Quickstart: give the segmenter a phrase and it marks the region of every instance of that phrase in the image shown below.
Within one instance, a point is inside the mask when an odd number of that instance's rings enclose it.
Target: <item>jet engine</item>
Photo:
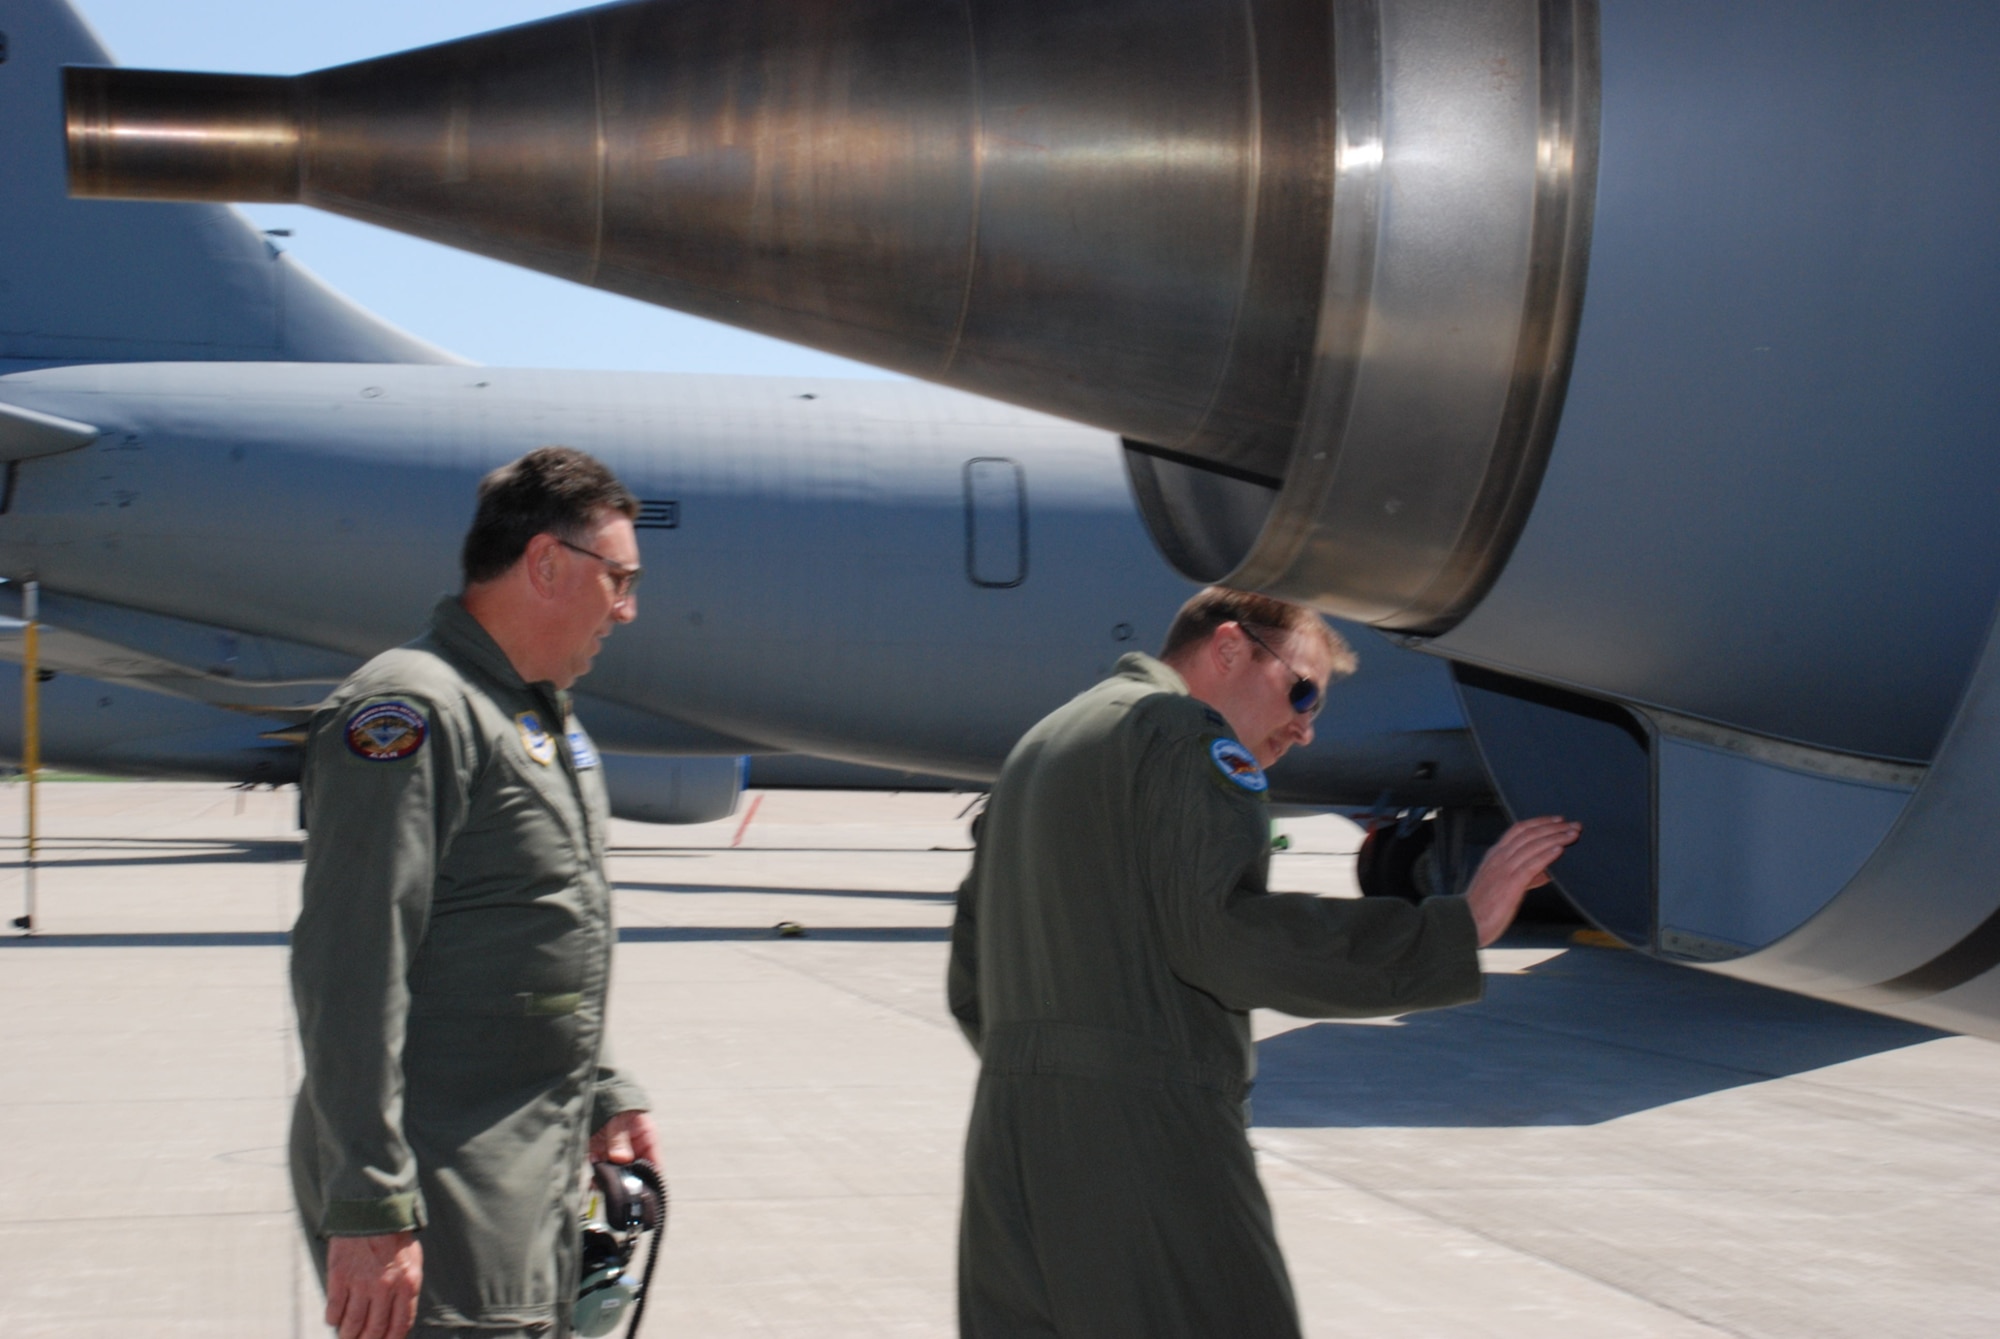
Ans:
[[[77,68],[67,76],[73,190],[127,198],[296,200],[1114,430],[1158,545],[1185,575],[1271,590],[1389,630],[1454,661],[1476,738],[1509,806],[1584,820],[1560,882],[1600,924],[1648,951],[1946,1026],[2000,1035],[2000,785],[1986,761],[2000,742],[2000,650],[1989,643],[1999,589],[2000,274],[1990,236],[2000,205],[2000,10],[1931,0],[1834,0],[1808,10],[1770,0],[975,0],[971,1],[639,0],[287,80]]]
[[[725,819],[735,812],[743,789],[745,759],[738,757],[657,756],[607,753],[603,755],[606,784],[614,817],[653,824],[697,824]]]

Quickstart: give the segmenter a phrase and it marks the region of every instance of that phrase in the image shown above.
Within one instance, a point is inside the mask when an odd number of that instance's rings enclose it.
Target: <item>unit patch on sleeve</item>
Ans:
[[[553,738],[542,725],[537,712],[527,711],[519,714],[514,718],[529,756],[539,764],[546,766],[551,764],[555,757],[555,746]]]
[[[1264,793],[1268,788],[1268,780],[1252,754],[1242,745],[1232,738],[1218,738],[1210,745],[1209,752],[1218,770],[1225,779],[1242,790],[1253,793]]]
[[[579,726],[568,730],[567,738],[574,765],[579,772],[599,766],[600,760],[585,732]]]
[[[375,762],[393,762],[411,757],[421,749],[427,738],[428,727],[424,714],[410,703],[399,701],[382,701],[363,706],[350,717],[345,736],[348,748],[356,757]]]

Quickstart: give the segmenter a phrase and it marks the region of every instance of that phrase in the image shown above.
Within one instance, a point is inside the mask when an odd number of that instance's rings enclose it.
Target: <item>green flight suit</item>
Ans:
[[[1218,714],[1192,698],[1179,674],[1150,656],[1126,655],[1113,676],[1045,718],[1015,746],[994,788],[953,929],[948,1002],[983,1061],[967,1138],[959,1265],[960,1331],[969,1339],[1279,1339],[1299,1334],[1293,1298],[1247,1138],[1245,1104],[1255,1066],[1247,1010],[1263,1006],[1306,1017],[1372,1016],[1471,1001],[1481,992],[1474,923],[1463,899],[1349,901],[1267,891],[1270,827],[1263,775]]]
[[[302,780],[308,841],[302,912],[293,932],[292,979],[306,1069],[292,1128],[291,1170],[304,1227],[325,1279],[325,1237],[421,1228],[424,1276],[415,1335],[567,1335],[576,1274],[588,1134],[616,1112],[646,1108],[645,1094],[615,1073],[603,1040],[614,930],[604,861],[608,803],[597,755],[557,690],[523,682],[497,644],[455,598],[438,604],[427,635],[367,663],[313,717]]]

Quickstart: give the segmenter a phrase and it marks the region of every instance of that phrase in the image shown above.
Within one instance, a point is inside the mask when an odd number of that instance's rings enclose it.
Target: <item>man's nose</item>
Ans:
[[[613,619],[620,624],[635,621],[637,609],[637,595],[635,591],[628,593],[614,601],[612,613]]]
[[[1305,747],[1310,745],[1314,737],[1313,716],[1309,713],[1295,713],[1292,729],[1292,733],[1297,742],[1297,747]]]

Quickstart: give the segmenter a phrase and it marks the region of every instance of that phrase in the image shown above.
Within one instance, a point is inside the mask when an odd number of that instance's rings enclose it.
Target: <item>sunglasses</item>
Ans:
[[[577,553],[594,559],[603,564],[611,580],[614,598],[620,600],[630,598],[642,574],[642,568],[622,564],[586,548],[556,536],[558,544]]]
[[[1319,683],[1299,672],[1246,624],[1238,623],[1238,627],[1248,639],[1275,659],[1285,669],[1294,675],[1295,680],[1288,690],[1288,700],[1294,712],[1316,717],[1324,705],[1323,690]]]

